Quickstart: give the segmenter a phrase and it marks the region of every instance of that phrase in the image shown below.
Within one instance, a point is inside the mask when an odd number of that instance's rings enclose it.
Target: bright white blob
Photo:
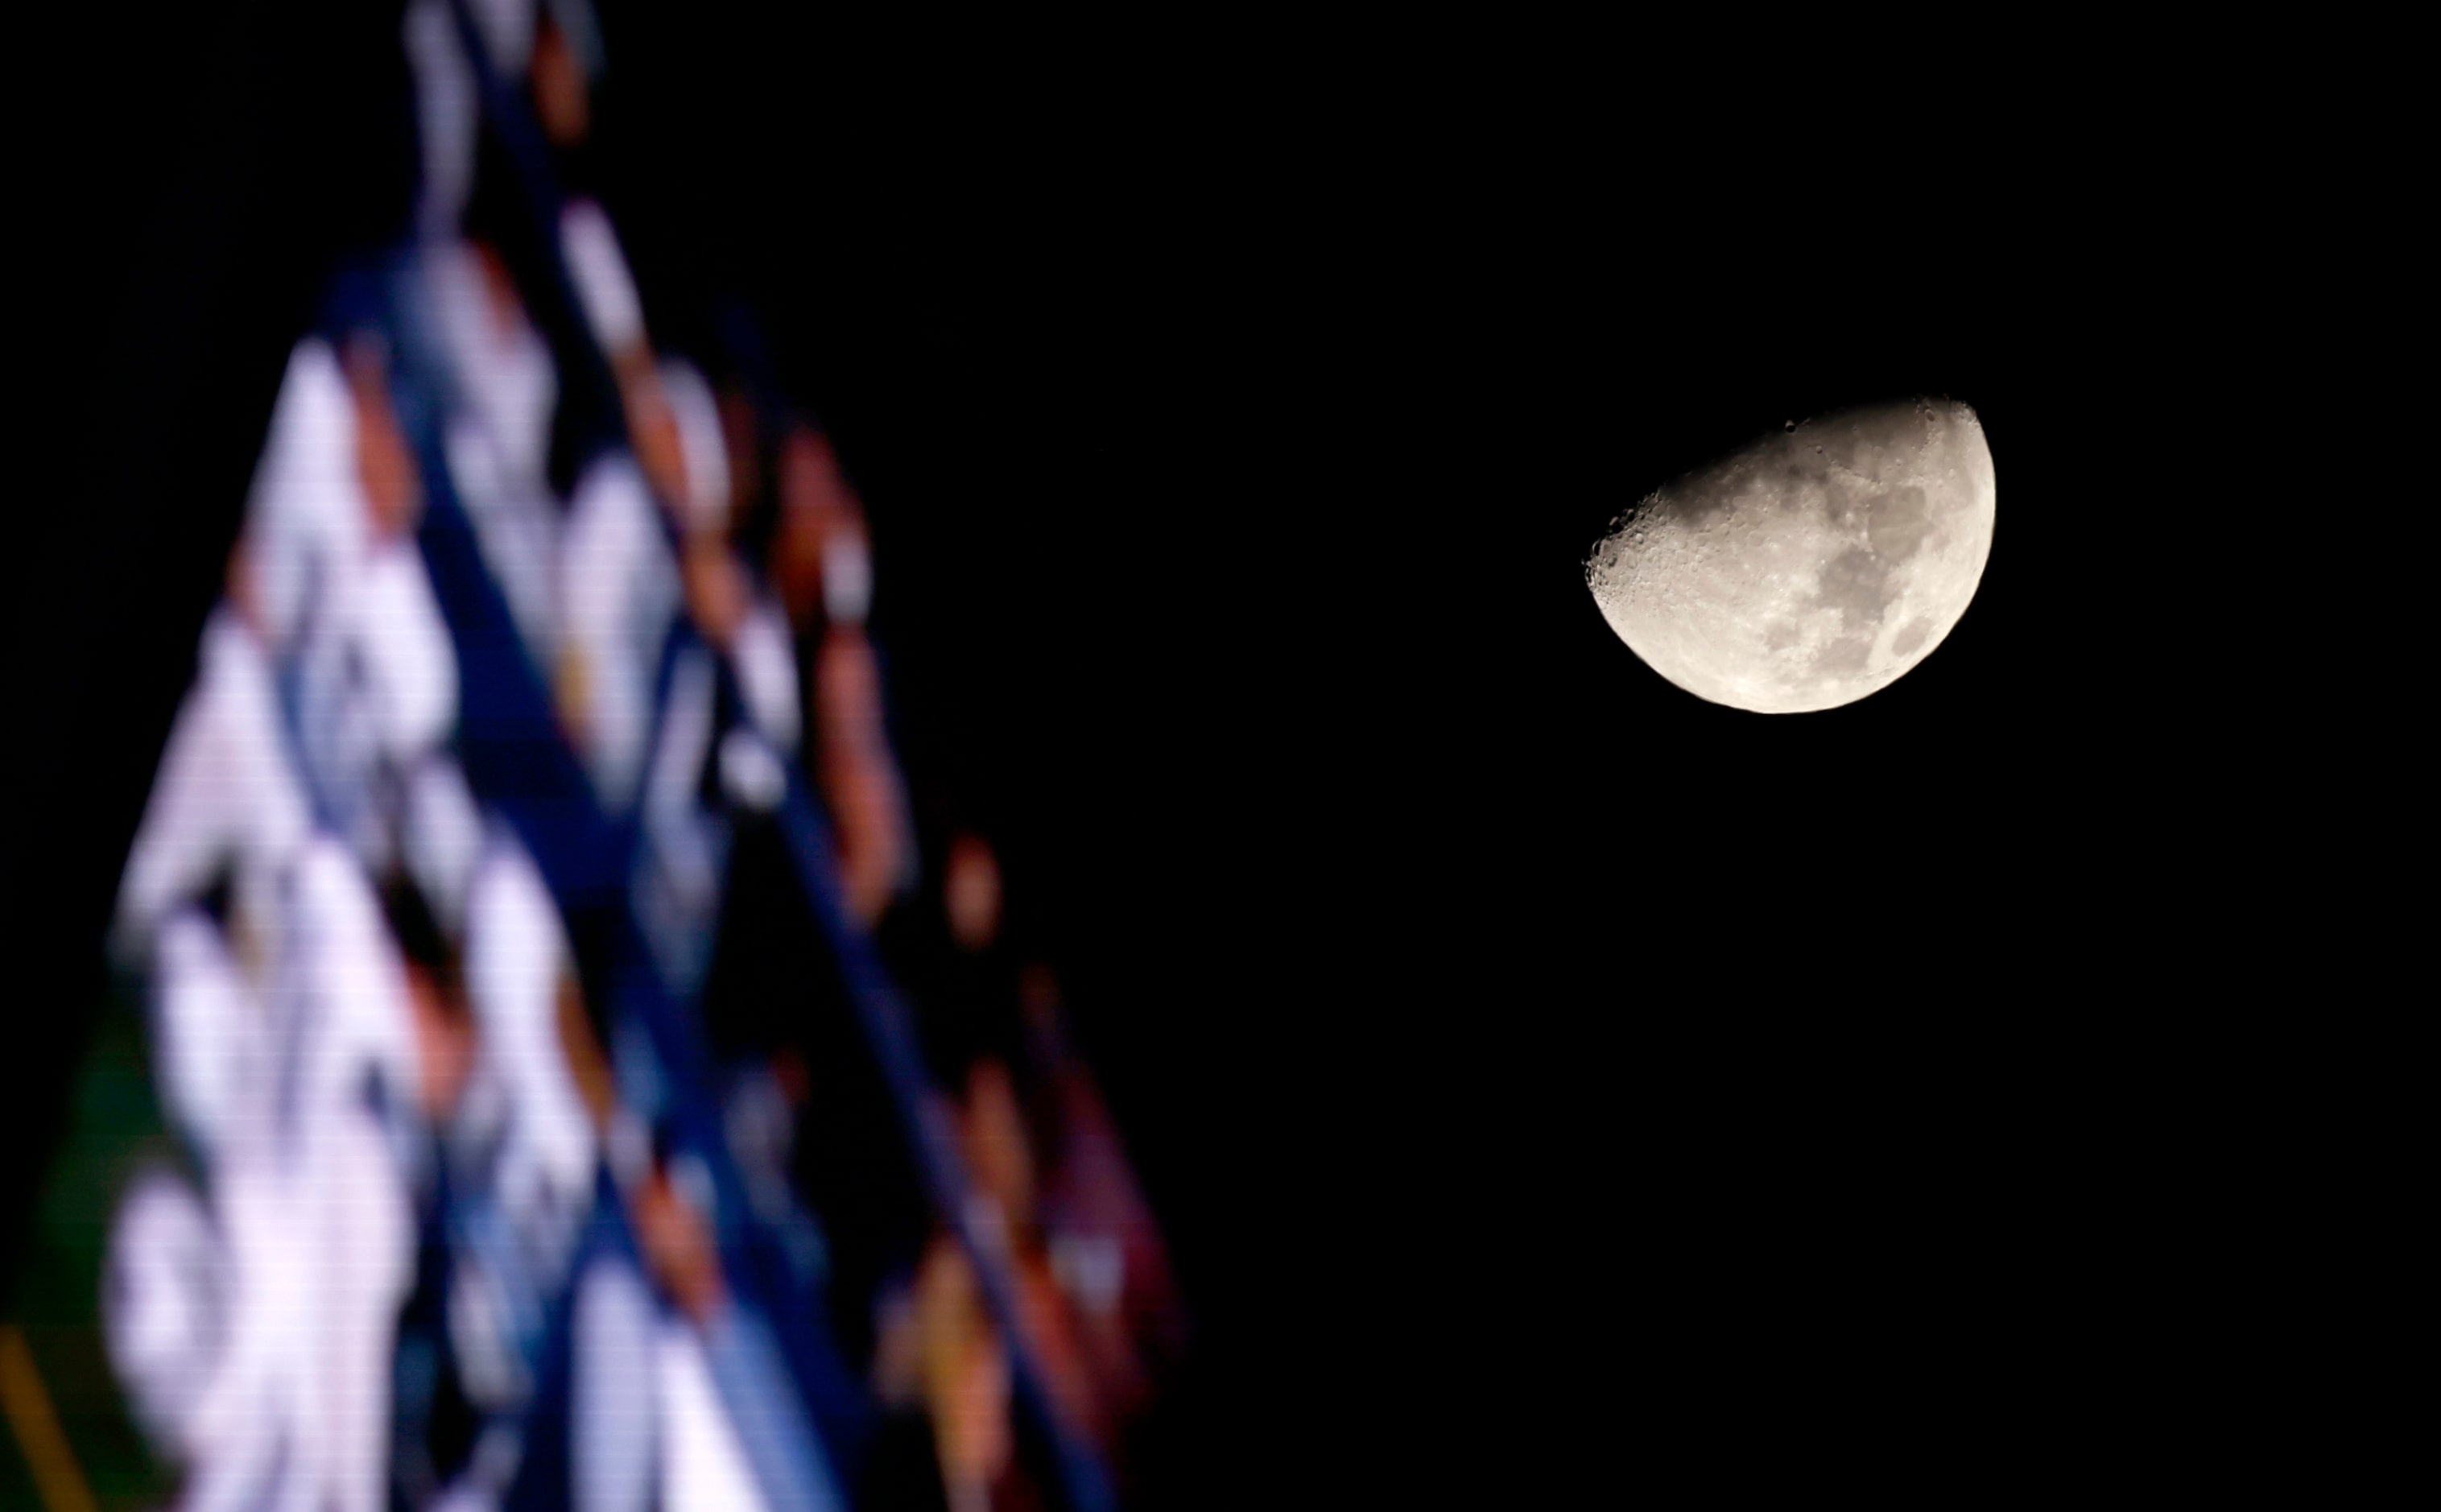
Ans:
[[[1770,435],[1652,494],[1621,517],[1586,564],[1587,583],[1606,621],[1634,652],[1668,680],[1709,701],[1761,712],[1799,712],[1838,707],[1875,692],[1921,661],[1955,626],[1973,596],[1988,559],[1995,521],[1995,472],[1981,426],[1971,407],[1954,402],[1921,400],[1847,411]]]

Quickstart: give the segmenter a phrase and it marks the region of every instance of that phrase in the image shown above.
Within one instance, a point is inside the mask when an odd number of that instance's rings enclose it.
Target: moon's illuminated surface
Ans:
[[[1978,586],[1989,554],[1995,521],[1995,471],[1980,420],[1963,403],[1921,400],[1844,411],[1773,434],[1662,487],[1623,514],[1585,565],[1588,584],[1606,621],[1637,656],[1675,685],[1712,702],[1762,712],[1799,712],[1838,707],[1875,692],[1919,663],[1955,627]]]

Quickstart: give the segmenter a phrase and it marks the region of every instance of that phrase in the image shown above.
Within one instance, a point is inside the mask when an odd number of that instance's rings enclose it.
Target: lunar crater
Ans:
[[[1991,545],[1995,499],[1992,463],[1980,421],[1963,404],[1919,401],[1844,412],[1767,435],[1729,457],[1674,479],[1624,512],[1586,561],[1587,584],[1606,620],[1636,654],[1673,683],[1711,701],[1771,713],[1837,707],[1884,686],[1931,652],[1956,624],[1978,585]]]

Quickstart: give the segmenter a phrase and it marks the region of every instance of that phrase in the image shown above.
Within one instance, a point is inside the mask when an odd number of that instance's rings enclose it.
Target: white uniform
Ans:
[[[595,462],[579,481],[563,537],[561,577],[563,654],[575,661],[584,684],[584,714],[577,740],[599,797],[614,812],[625,812],[635,801],[653,729],[654,687],[665,640],[682,604],[678,575],[644,477],[626,453],[609,453]]]
[[[578,1282],[572,1320],[576,1364],[570,1401],[570,1497],[574,1512],[642,1512],[656,1504],[666,1512],[758,1512],[768,1504],[731,1412],[720,1395],[702,1340],[692,1324],[660,1312],[642,1278],[630,1267],[607,1261],[589,1267]]]
[[[390,1124],[366,1095],[375,1084],[389,1108],[411,1107],[420,1073],[403,964],[354,858],[327,837],[316,837],[300,855],[291,886],[289,927],[273,1011],[285,1057],[260,1164],[267,1189],[254,1226],[284,1254],[256,1257],[285,1321],[269,1331],[283,1341],[298,1432],[292,1454],[309,1471],[316,1507],[373,1512],[387,1504],[390,1380],[396,1321],[414,1273],[413,1204]]]
[[[732,480],[716,398],[700,370],[684,359],[673,358],[660,362],[657,370],[661,389],[675,420],[678,437],[686,496],[677,501],[689,531],[715,531],[727,528],[732,494]]]
[[[642,1276],[630,1265],[606,1259],[588,1266],[577,1280],[571,1314],[571,1341],[574,1360],[570,1403],[570,1501],[572,1512],[648,1512],[655,1485],[657,1395],[654,1363],[659,1324],[657,1306]]]
[[[164,1091],[169,1110],[194,1142],[209,1171],[208,1217],[219,1302],[213,1349],[198,1388],[181,1394],[176,1411],[164,1413],[161,1361],[132,1349],[113,1353],[168,1453],[186,1469],[180,1506],[195,1510],[245,1506],[311,1509],[322,1479],[309,1419],[311,1313],[318,1256],[308,1228],[307,1186],[280,1116],[280,1052],[207,917],[191,909],[171,919],[161,931],[154,979],[155,1056],[165,1066]],[[170,1207],[140,1185],[128,1198],[114,1243],[113,1276],[162,1273],[174,1262],[178,1226],[163,1221]],[[167,1305],[159,1301],[132,1307],[118,1332],[158,1348]]]
[[[508,1118],[496,1179],[499,1198],[547,1269],[558,1272],[592,1199],[599,1150],[590,1118],[579,1093],[559,1035],[559,988],[571,962],[556,909],[532,859],[512,835],[497,827],[488,837],[468,887],[463,962],[468,999],[481,1032],[481,1057],[507,1095]]]
[[[727,651],[738,689],[756,731],[783,753],[793,752],[799,738],[801,722],[793,639],[784,612],[768,595],[751,605]],[[724,531],[730,521],[732,481],[715,396],[700,371],[680,358],[660,364],[660,384],[677,419],[687,496],[680,502],[691,531]]]
[[[187,1183],[165,1169],[154,1168],[136,1178],[120,1200],[112,1221],[101,1290],[102,1321],[106,1349],[136,1419],[159,1449],[180,1454],[185,1426],[222,1361],[226,1344],[229,1297],[226,1255],[205,1205]]]
[[[181,1506],[311,1508],[320,1473],[305,1428],[307,1334],[300,1311],[315,1277],[316,1248],[304,1232],[303,1182],[283,1154],[277,1116],[278,1069],[260,999],[207,914],[190,908],[164,922],[153,960],[153,1049],[165,1111],[191,1143],[208,1175],[208,1206],[166,1172],[141,1178],[129,1191],[114,1221],[104,1296],[104,1324],[112,1358],[142,1426],[187,1474]]]
[[[728,1408],[717,1390],[702,1341],[691,1324],[666,1318],[660,1323],[655,1347],[657,1403],[660,1419],[660,1485],[662,1507],[673,1512],[758,1512],[768,1504]]]
[[[400,1308],[415,1277],[415,1214],[390,1125],[365,1097],[375,1081],[391,1110],[411,1107],[421,1076],[405,973],[375,898],[354,858],[327,840],[316,840],[301,856],[293,889],[293,939],[283,957],[283,990],[293,1060],[282,1094],[288,1168],[297,1183],[295,1236],[307,1236],[313,1257],[299,1311],[313,1329],[299,1365],[308,1386],[305,1417],[324,1507],[376,1512],[388,1504],[390,1375]]]
[[[172,1453],[189,1470],[180,1505],[195,1509],[264,1505],[301,1512],[375,1512],[387,1504],[390,1381],[396,1316],[413,1273],[413,1209],[389,1125],[363,1094],[369,1080],[381,1081],[393,1107],[409,1095],[418,1071],[400,964],[356,863],[336,842],[320,836],[304,843],[288,873],[268,1017],[262,1016],[205,916],[189,911],[168,922],[157,957],[155,1030],[170,1106],[210,1166],[210,1224],[223,1301],[215,1347],[196,1385],[161,1367],[163,1340],[175,1338],[162,1306],[132,1309],[118,1358]],[[162,1236],[179,1237],[158,1197],[147,1197],[121,1251],[170,1251],[155,1261],[114,1261],[114,1272],[176,1258]]]
[[[248,497],[245,531],[253,594],[263,619],[268,648],[276,660],[289,652],[340,567],[363,551],[369,532],[369,510],[356,462],[356,427],[353,398],[336,355],[325,341],[308,337],[293,350]]]
[[[445,739],[456,722],[459,675],[452,642],[419,550],[410,540],[380,541],[335,567],[332,592],[325,595],[298,650],[297,730],[307,777],[321,804],[369,865],[379,871],[390,862],[389,837],[407,771]]]
[[[402,40],[415,85],[421,175],[417,220],[419,231],[428,239],[445,238],[456,232],[471,194],[477,167],[481,105],[476,71],[468,58],[448,0],[410,0],[402,22]],[[535,27],[535,0],[479,0],[469,9],[488,63],[497,76],[513,82],[525,72],[533,48]]]
[[[529,647],[538,662],[548,666],[551,651],[558,513],[545,477],[558,381],[547,346],[520,310],[503,309],[489,287],[478,255],[464,243],[452,241],[432,245],[425,254],[425,292],[455,391],[444,431],[444,450],[452,484],[470,519],[479,546]]]
[[[387,863],[387,827],[397,797],[379,786],[446,735],[456,714],[457,676],[454,650],[418,549],[409,540],[377,538],[358,466],[354,402],[335,354],[319,338],[307,338],[294,349],[248,501],[244,558],[271,666],[293,668],[297,678],[297,752],[307,791],[372,865]]]
[[[117,909],[120,946],[141,958],[171,910],[208,888],[221,866],[234,864],[240,925],[260,934],[268,925],[273,879],[309,830],[306,794],[288,757],[276,687],[262,646],[236,615],[224,607],[213,612],[202,636],[197,680],[182,702],[122,875]]]
[[[189,1472],[180,1505],[191,1511],[250,1505],[311,1509],[322,1480],[310,1421],[309,1310],[317,1256],[305,1235],[300,1186],[276,1162],[254,1151],[232,1151],[213,1173],[210,1209],[225,1249],[229,1287],[226,1347],[206,1394],[180,1424],[179,1448]]]
[[[756,731],[782,754],[793,754],[801,742],[803,722],[794,640],[784,612],[772,599],[760,599],[740,626],[731,650],[731,662],[737,679],[740,696]]]
[[[265,1096],[269,1086],[269,1047],[259,993],[234,962],[218,928],[201,909],[186,909],[172,916],[159,932],[153,977],[152,1045],[154,1078],[165,1112],[204,1163],[214,1163],[244,1101]]]
[[[412,1200],[399,1170],[390,1132],[369,1109],[352,1104],[327,1112],[313,1149],[318,1298],[314,1417],[323,1444],[324,1505],[338,1512],[381,1512],[388,1505],[391,1377],[398,1315],[414,1278],[415,1222]]]
[[[560,249],[585,318],[601,351],[613,357],[646,341],[643,315],[634,280],[606,210],[595,201],[581,198],[570,200],[563,207],[560,224]]]

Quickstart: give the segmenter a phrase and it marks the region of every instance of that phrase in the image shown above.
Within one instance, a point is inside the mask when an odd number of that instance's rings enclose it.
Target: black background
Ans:
[[[1282,17],[896,26],[722,6],[606,6],[606,185],[653,315],[717,290],[757,300],[869,501],[901,739],[1001,835],[1014,895],[1050,948],[1181,1261],[1202,1331],[1162,1485],[1179,1502],[1333,1502],[1379,1480],[1536,1504],[1579,1475],[1939,1477],[1935,1445],[2025,1467],[2142,1440],[2159,1360],[2150,1239],[2192,1191],[2180,1137],[2144,1112],[2185,1067],[2175,1028],[2129,1017],[2171,875],[2197,863],[2177,816],[2192,798],[2157,735],[2208,697],[2175,675],[2140,698],[2106,668],[2180,655],[2132,603],[2142,499],[2187,486],[2143,439],[2175,421],[2181,379],[2230,355],[2191,258],[2218,152],[2113,64],[2005,27],[1692,40],[1515,20],[1449,29]],[[20,917],[38,956],[11,1099],[47,1128],[99,979],[100,924],[236,519],[286,351],[334,256],[395,229],[411,177],[394,18],[315,19],[262,9],[88,25],[53,52],[99,84],[55,128],[36,240],[59,255],[32,312],[58,330],[49,387],[72,402],[20,443],[60,469],[22,509],[20,754]],[[1774,719],[1705,705],[1650,674],[1600,621],[1581,565],[1610,516],[1670,476],[1786,420],[1913,392],[1963,398],[1983,416],[2001,485],[1996,547],[1973,609],[1908,678],[1846,710]],[[39,1136],[10,1163],[12,1222],[41,1165]]]

